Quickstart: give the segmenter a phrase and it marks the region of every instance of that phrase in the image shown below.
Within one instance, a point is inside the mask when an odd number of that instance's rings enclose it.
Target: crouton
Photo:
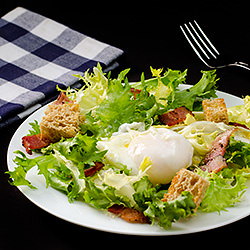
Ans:
[[[167,193],[164,194],[164,198],[161,200],[164,202],[173,200],[179,197],[183,191],[189,191],[193,196],[193,200],[196,205],[196,207],[195,211],[196,211],[203,199],[205,194],[206,190],[210,184],[210,182],[205,179],[197,174],[188,170],[184,168],[182,168],[173,179]]]
[[[215,123],[222,122],[228,124],[228,115],[226,105],[223,98],[218,98],[216,99],[211,100],[207,99],[202,101],[202,103],[204,114],[204,119],[208,121],[217,122]]]
[[[69,103],[67,104],[53,104],[49,105],[45,112],[45,115],[42,120],[40,124],[41,134],[41,139],[44,141],[48,141],[53,143],[59,141],[61,137],[68,138],[74,137],[80,129],[80,124],[84,123],[85,117],[80,112],[78,104]]]

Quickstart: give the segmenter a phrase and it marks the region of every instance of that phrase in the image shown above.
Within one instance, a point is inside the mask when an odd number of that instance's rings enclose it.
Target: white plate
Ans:
[[[37,189],[33,190],[25,186],[18,187],[21,192],[31,201],[44,210],[62,219],[79,225],[95,229],[116,233],[136,235],[174,235],[192,233],[211,229],[225,225],[246,217],[250,214],[250,191],[248,190],[245,194],[244,200],[233,207],[229,208],[227,212],[222,211],[220,215],[216,212],[210,213],[205,213],[197,212],[197,216],[181,220],[173,224],[172,228],[165,230],[156,225],[138,224],[134,224],[128,223],[119,218],[113,216],[96,209],[83,202],[76,201],[72,203],[69,203],[66,195],[50,187],[46,189],[43,176],[38,176],[35,167],[28,172],[27,177]],[[46,106],[38,110],[25,120],[15,133],[10,143],[8,150],[8,167],[10,171],[13,171],[16,165],[13,161],[15,157],[14,151],[18,150],[25,151],[21,144],[21,138],[28,133],[30,127],[29,123],[35,120],[40,122],[44,114]],[[243,104],[243,100],[232,95],[217,91],[218,96],[224,98],[228,108],[229,107]],[[182,88],[190,87],[190,85],[182,86]],[[37,156],[33,153],[32,157]],[[249,180],[248,186],[250,186],[250,182]]]

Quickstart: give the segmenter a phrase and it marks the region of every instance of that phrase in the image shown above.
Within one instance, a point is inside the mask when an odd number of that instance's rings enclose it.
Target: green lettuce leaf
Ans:
[[[148,207],[144,212],[145,215],[149,217],[152,221],[156,220],[158,222],[159,226],[164,227],[162,228],[167,229],[172,226],[172,223],[177,221],[181,218],[185,218],[190,215],[194,214],[194,210],[196,207],[195,203],[193,201],[193,197],[190,192],[186,191],[183,191],[179,197],[171,201],[167,202],[148,202]]]
[[[140,89],[145,86],[147,90],[151,94],[155,96],[157,102],[160,106],[159,115],[169,110],[177,107],[184,106],[193,111],[202,111],[202,100],[212,98],[217,97],[216,92],[216,82],[220,79],[216,79],[215,70],[211,71],[201,71],[203,74],[199,82],[193,86],[187,89],[183,90],[179,90],[178,86],[186,81],[187,70],[182,72],[177,70],[168,69],[161,77],[162,69],[154,69],[151,67],[152,74],[155,78],[144,80],[144,75],[141,82],[132,84],[133,87]]]
[[[52,187],[65,192],[68,196],[70,202],[82,196],[85,187],[84,170],[95,164],[93,161],[101,161],[106,152],[107,151],[99,151],[96,147],[96,139],[86,135],[78,134],[74,137],[66,140],[64,139],[57,143],[53,144],[41,151],[45,154],[32,159],[28,159],[25,154],[20,151],[15,152],[21,156],[16,156],[14,161],[17,165],[14,171],[7,172],[13,180],[11,183],[16,186],[23,185],[27,185],[32,188],[34,187],[26,178],[26,173],[35,166],[37,166],[39,175],[43,175],[46,181],[46,186],[51,185]]]
[[[133,195],[135,192],[133,185],[136,181],[137,182],[146,175],[147,170],[148,170],[152,167],[152,163],[149,157],[145,157],[141,164],[139,168],[138,174],[130,176],[126,174],[126,172],[121,173],[117,173],[112,169],[110,169],[104,172],[103,175],[102,180],[103,178],[103,183],[116,189],[115,193],[119,196],[127,197],[130,202],[131,207],[135,206],[136,202],[134,200]]]
[[[145,85],[147,89],[150,93],[151,94],[155,96],[157,102],[163,107],[165,107],[169,105],[169,100],[170,98],[176,90],[179,85],[185,83],[185,78],[187,74],[187,69],[183,72],[182,72],[178,70],[173,70],[169,69],[165,72],[163,76],[161,78],[161,73],[163,69],[159,69],[157,70],[150,67],[152,74],[152,76],[157,78],[155,78],[147,80],[142,84]]]
[[[229,207],[234,206],[234,204],[240,201],[247,187],[245,184],[247,178],[243,174],[239,173],[233,169],[225,168],[216,174],[212,172],[212,173],[205,172],[199,169],[196,170],[198,174],[205,178],[210,182],[210,186],[206,190],[205,196],[201,204],[199,209],[205,212],[211,212],[216,211],[220,212],[222,210],[227,211],[226,208]]]
[[[82,171],[81,173],[79,169],[78,170],[78,166],[74,164],[71,160],[65,159],[67,158],[60,153],[60,152],[55,150],[53,155],[56,159],[57,160],[59,165],[63,165],[65,167],[70,171],[72,180],[72,184],[68,190],[68,198],[70,202],[72,202],[74,198],[75,199],[82,193],[83,193],[85,186],[85,181],[83,177],[81,175]]]
[[[158,100],[162,98],[166,99],[169,96],[165,96],[167,91],[168,95],[171,93],[169,92],[176,90],[179,85],[185,83],[187,72],[187,70],[186,70],[182,72],[179,70],[174,70],[170,69],[166,70],[162,77],[161,75],[164,69],[155,69],[151,67],[150,68],[153,78],[148,79],[144,80],[144,73],[142,73],[140,82],[132,83],[130,83],[131,87],[135,88],[140,90],[145,87],[149,93],[154,95],[157,91],[158,93]],[[161,88],[165,88],[162,94],[158,89],[163,89]]]
[[[83,194],[83,198],[85,202],[91,204],[95,207],[99,209],[107,209],[113,205],[116,204],[120,205],[121,204],[130,207],[129,199],[123,196],[120,196],[115,193],[116,189],[113,187],[103,184],[102,187],[97,187],[94,182],[90,178],[86,178],[85,181],[85,189]]]
[[[193,200],[193,196],[188,192],[184,191],[178,198],[168,202],[162,202],[161,198],[162,199],[167,190],[160,190],[160,186],[156,185],[154,188],[152,184],[149,180],[147,176],[145,176],[139,181],[134,184],[134,189],[135,187],[136,192],[133,196],[140,210],[144,212],[145,215],[149,217],[153,224],[156,221],[159,225],[165,229],[167,229],[172,226],[172,223],[175,222],[181,218],[185,218],[188,216],[193,214],[196,206]]]
[[[93,73],[89,73],[89,70],[85,71],[84,75],[83,76],[79,75],[73,75],[76,77],[80,80],[83,80],[86,85],[81,89],[77,91],[72,89],[68,89],[66,93],[69,98],[76,101],[79,103],[79,107],[82,114],[86,114],[97,106],[105,99],[107,92],[108,83],[108,79],[105,75],[105,73],[103,73],[101,65],[98,63],[96,67],[93,67]]]
[[[216,73],[215,75],[216,70],[212,70],[214,71],[201,71],[203,74],[199,82],[193,86],[188,89],[183,90],[179,91],[176,91],[171,98],[171,104],[169,101],[169,108],[173,109],[177,107],[184,106],[188,108],[189,110],[194,111],[198,111],[202,110],[202,100],[204,99],[208,99],[212,97],[214,98],[217,97],[216,92],[215,94],[216,88],[216,82],[220,79],[216,79]]]
[[[106,98],[102,101],[100,105],[96,107],[94,111],[86,115],[86,119],[85,123],[82,127],[83,132],[90,131],[95,135],[103,137],[107,137],[111,136],[113,132],[117,132],[120,126],[125,123],[140,122],[144,122],[148,126],[152,124],[152,118],[158,109],[158,105],[156,104],[155,97],[147,92],[145,88],[138,94],[131,92],[131,87],[127,79],[123,79],[128,71],[119,73],[118,78],[113,80],[109,80],[108,88]]]
[[[36,165],[36,161],[33,159],[28,159],[24,153],[20,151],[16,151],[13,153],[17,154],[16,159],[15,157],[14,161],[17,165],[17,166],[14,171],[7,171],[6,174],[9,174],[11,179],[13,180],[9,181],[10,184],[16,186],[26,185],[33,189],[37,188],[35,187],[27,180],[26,179],[26,175],[28,171]]]
[[[242,141],[237,140],[236,141],[234,137],[230,137],[230,139],[227,148],[226,146],[226,151],[224,156],[228,163],[230,167],[238,168],[242,169],[243,168],[247,169],[250,165],[250,144],[247,143]]]
[[[247,95],[243,100],[244,101],[244,105],[239,105],[228,108],[228,110],[229,122],[233,122],[238,123],[245,125],[249,128],[250,128],[250,96]]]
[[[144,88],[152,95],[154,95],[156,99],[156,101],[160,106],[162,110],[165,106],[166,109],[167,105],[168,107],[169,101],[173,95],[173,94],[177,89],[179,85],[185,83],[187,72],[187,70],[186,70],[182,72],[178,70],[174,70],[168,69],[161,77],[161,74],[163,70],[163,68],[159,69],[155,69],[151,67],[150,68],[153,78],[145,80],[144,78],[144,74],[142,73],[141,77],[141,81],[136,83],[130,83],[131,87],[141,90]]]
[[[33,120],[35,121],[28,124],[33,128],[31,129],[30,129],[28,134],[27,135],[27,136],[40,134],[40,132],[41,134],[40,127],[37,120]]]
[[[48,147],[41,151],[45,154],[49,154],[54,152],[55,150],[59,152],[69,160],[70,160],[75,164],[84,164],[88,167],[94,165],[95,160],[96,161],[102,161],[103,156],[104,156],[107,151],[99,151],[96,146],[97,142],[96,138],[86,135],[88,134],[81,135],[83,134],[78,133],[74,138],[64,139],[56,143],[52,144]]]
[[[202,110],[202,100],[207,98],[216,97],[215,91],[217,82],[215,71],[202,71],[203,74],[201,80],[195,85],[187,89],[180,91],[178,88],[179,85],[185,83],[187,70],[183,71],[169,69],[161,76],[163,69],[155,69],[151,68],[153,78],[145,80],[142,72],[141,81],[136,83],[129,83],[127,77],[129,69],[123,70],[116,79],[111,79],[110,74],[106,77],[99,65],[93,68],[93,74],[86,72],[84,76],[77,76],[85,82],[87,87],[78,91],[72,90],[68,90],[67,95],[70,98],[79,103],[81,112],[85,114],[86,120],[84,125],[82,125],[82,132],[94,135],[100,137],[110,137],[112,133],[117,131],[121,124],[136,122],[145,122],[146,128],[151,125],[156,115],[166,112],[167,110],[182,106],[185,106],[191,110]],[[131,91],[131,88],[140,90],[140,94],[136,91]]]
[[[232,206],[237,202],[241,201],[243,195],[246,190],[247,186],[245,184],[246,180],[250,177],[250,171],[249,167],[250,161],[250,144],[242,141],[235,140],[233,136],[229,140],[224,157],[226,160],[229,168],[225,168],[218,173],[218,174],[205,172],[197,168],[197,173],[205,178],[210,181],[210,185],[207,190],[204,198],[201,204],[200,209],[205,212],[209,212],[216,211],[220,212],[222,210],[226,211],[226,208]]]

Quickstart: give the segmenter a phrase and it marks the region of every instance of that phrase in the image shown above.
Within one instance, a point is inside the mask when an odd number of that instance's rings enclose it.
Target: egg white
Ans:
[[[185,168],[191,165],[193,154],[193,148],[190,142],[183,136],[173,131],[166,128],[159,128],[151,127],[145,131],[127,130],[109,138],[105,138],[97,143],[98,150],[108,150],[105,156],[106,163],[118,167],[125,165],[131,170],[131,175],[138,175],[139,167],[145,156],[146,157],[150,157],[152,163],[152,167],[147,172],[150,181],[154,184],[165,184],[170,182],[175,175],[181,168]]]

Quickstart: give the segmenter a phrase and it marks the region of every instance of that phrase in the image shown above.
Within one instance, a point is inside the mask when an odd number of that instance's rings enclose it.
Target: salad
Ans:
[[[78,90],[69,88],[62,93],[56,102],[52,103],[46,111],[43,120],[39,125],[37,121],[30,123],[31,127],[28,134],[21,138],[27,152],[16,150],[15,171],[7,172],[10,176],[10,183],[15,186],[26,185],[33,189],[37,188],[25,176],[32,167],[38,167],[38,174],[44,176],[47,185],[66,194],[70,203],[79,200],[101,210],[116,214],[126,221],[136,223],[157,223],[161,228],[168,229],[176,220],[194,215],[197,209],[205,213],[224,210],[242,200],[247,187],[245,183],[250,176],[249,166],[250,160],[250,96],[245,96],[243,105],[236,106],[225,109],[228,117],[227,122],[218,122],[210,121],[204,118],[203,101],[209,99],[216,99],[217,80],[215,71],[202,71],[202,76],[199,82],[187,89],[180,90],[179,86],[185,83],[187,70],[183,71],[169,69],[163,73],[163,69],[151,69],[152,79],[145,79],[143,73],[139,82],[130,83],[126,76],[130,69],[123,70],[116,78],[112,78],[111,73],[105,74],[99,64],[91,72],[86,71],[83,76],[77,75],[79,79],[84,81],[85,86]],[[200,203],[196,204],[193,193],[185,189],[176,197],[169,200],[165,198],[172,192],[174,179],[182,169],[186,169],[191,173],[197,175],[208,183]],[[59,137],[55,136],[55,128],[49,130],[47,123],[52,126],[57,118],[56,113],[51,121],[47,118],[56,112],[61,112],[58,107],[65,109],[75,115],[73,120],[69,113],[64,113],[65,122],[60,125],[67,132],[73,128],[71,135],[61,133]],[[221,146],[223,167],[216,167],[211,170],[211,155],[217,145]],[[176,123],[167,125],[164,121],[166,114],[174,115],[183,107],[188,111],[182,120],[177,114]],[[230,132],[230,133],[223,144],[217,139]],[[27,156],[33,152],[39,153],[37,157],[31,158]],[[76,124],[74,119],[78,119]]]

